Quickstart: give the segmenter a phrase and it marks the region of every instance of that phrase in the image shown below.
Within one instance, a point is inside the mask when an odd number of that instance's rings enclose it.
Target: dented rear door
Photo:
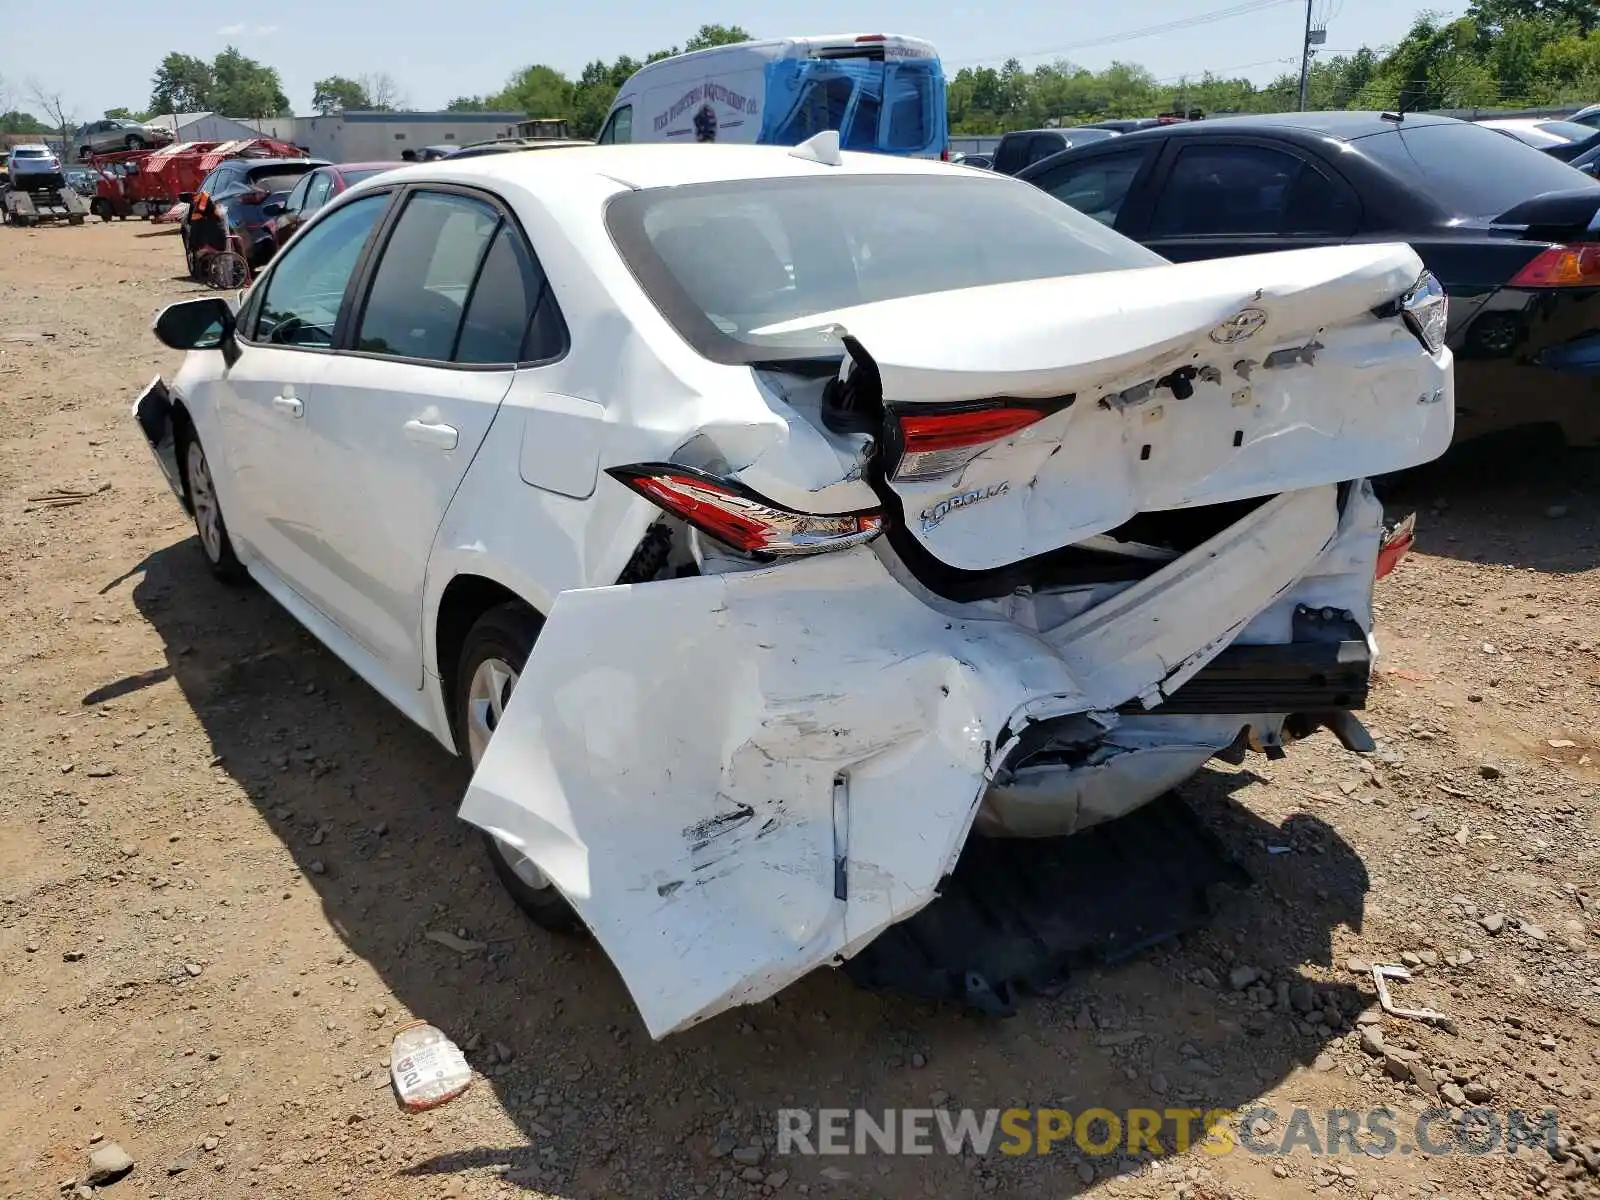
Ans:
[[[927,904],[964,843],[1008,719],[1020,706],[1077,712],[1085,703],[1060,660],[1027,631],[1005,622],[951,622],[892,581],[872,550],[863,547],[768,569],[561,593],[460,808],[461,816],[532,857],[566,895],[622,974],[652,1036],[660,1037],[735,1005],[760,1001],[816,967],[849,956],[888,926]]]

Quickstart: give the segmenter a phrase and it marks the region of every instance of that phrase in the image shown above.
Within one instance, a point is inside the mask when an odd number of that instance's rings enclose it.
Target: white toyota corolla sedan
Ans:
[[[435,162],[381,175],[348,191],[306,225],[235,307],[213,297],[171,305],[155,323],[165,344],[191,351],[171,385],[153,381],[134,410],[218,577],[254,580],[393,704],[476,767],[460,815],[484,831],[497,870],[528,913],[552,927],[588,927],[618,968],[654,1037],[766,997],[819,965],[841,963],[931,901],[969,838],[1058,837],[1126,816],[1222,754],[1270,753],[1322,726],[1356,748],[1372,662],[1371,601],[1383,516],[1366,479],[1434,459],[1453,434],[1452,372],[1442,292],[1406,245],[1351,245],[1174,266],[1023,182],[939,163],[845,153],[827,134],[797,148],[608,146]]]

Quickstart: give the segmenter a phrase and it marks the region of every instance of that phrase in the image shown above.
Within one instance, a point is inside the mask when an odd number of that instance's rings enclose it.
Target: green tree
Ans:
[[[235,47],[229,46],[218,54],[212,64],[215,81],[211,107],[226,116],[255,118],[287,115],[290,111],[289,102],[283,91],[278,71],[244,55]]]
[[[163,60],[154,75],[149,110],[156,114],[206,111],[212,109],[216,80],[212,66],[199,58],[171,51]]]
[[[1469,8],[1466,16],[1474,22],[1487,27],[1500,28],[1510,21],[1519,20],[1574,25],[1584,36],[1600,27],[1600,0],[1477,0]]]
[[[570,117],[572,110],[573,86],[562,73],[547,65],[535,64],[524,68],[513,75],[501,92],[490,98],[490,107],[497,110],[516,111],[537,117]]]
[[[103,115],[107,119],[118,119],[142,121],[146,119],[147,114],[123,106],[105,110]]]
[[[0,133],[9,134],[44,134],[52,132],[51,128],[30,112],[12,110],[0,114]]]
[[[311,106],[318,112],[325,115],[337,111],[370,109],[372,102],[363,84],[358,80],[340,76],[330,76],[315,83]]]
[[[739,25],[728,26],[717,24],[703,24],[695,34],[686,40],[683,49],[685,53],[717,46],[733,44],[754,40],[752,35]]]

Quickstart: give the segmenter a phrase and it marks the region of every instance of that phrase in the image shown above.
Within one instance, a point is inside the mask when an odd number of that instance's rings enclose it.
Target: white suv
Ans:
[[[218,576],[252,578],[402,711],[476,766],[461,816],[486,831],[496,867],[525,908],[550,926],[586,925],[610,955],[658,1038],[850,956],[930,901],[969,837],[1061,836],[1129,814],[1222,753],[1269,750],[1325,724],[1355,744],[1371,665],[1371,599],[1383,518],[1365,480],[1441,454],[1454,426],[1443,298],[1406,245],[1356,245],[1174,266],[1023,182],[914,159],[838,153],[836,133],[795,148],[615,146],[437,161],[383,174],[344,193],[298,232],[235,310],[217,297],[173,304],[155,324],[163,342],[193,351],[169,387],[156,380],[134,409]]]

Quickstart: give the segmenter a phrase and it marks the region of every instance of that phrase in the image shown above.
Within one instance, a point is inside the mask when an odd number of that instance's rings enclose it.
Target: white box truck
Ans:
[[[709,48],[653,62],[638,70],[620,89],[597,139],[599,143],[723,142],[795,145],[825,130],[839,130],[842,149],[925,157],[946,157],[948,132],[945,83],[937,51],[925,40],[890,34],[845,34],[759,40]]]

